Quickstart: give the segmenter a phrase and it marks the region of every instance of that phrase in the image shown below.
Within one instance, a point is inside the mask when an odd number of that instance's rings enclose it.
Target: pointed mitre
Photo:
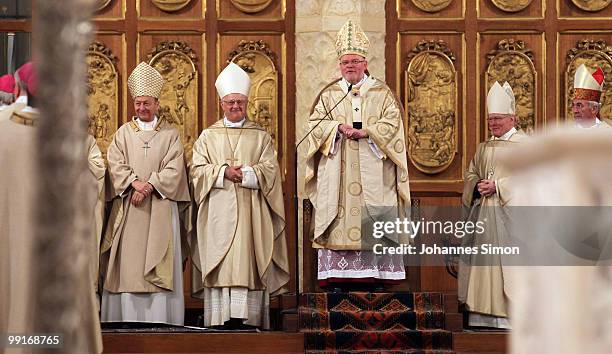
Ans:
[[[250,85],[250,77],[240,66],[232,62],[230,62],[228,66],[220,73],[215,83],[215,84],[219,97],[222,98],[231,93],[239,93],[248,96]]]
[[[132,98],[143,96],[150,96],[158,99],[161,93],[164,82],[162,75],[154,68],[145,62],[141,62],[132,72],[128,79],[128,85]]]
[[[510,86],[506,81],[502,86],[496,81],[491,88],[488,93],[487,98],[487,110],[489,114],[495,113],[500,114],[515,114],[515,99],[514,94]]]
[[[367,58],[370,42],[366,35],[358,24],[353,23],[353,21],[349,19],[340,30],[337,35],[335,46],[338,58],[339,58],[347,54],[356,54]]]
[[[604,76],[603,70],[599,67],[592,73],[584,64],[581,64],[576,71],[574,77],[574,99],[586,100],[590,101],[599,102],[603,90]]]

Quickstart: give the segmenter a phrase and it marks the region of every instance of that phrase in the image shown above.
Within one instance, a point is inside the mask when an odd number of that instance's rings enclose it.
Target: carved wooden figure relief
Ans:
[[[97,0],[95,4],[95,11],[100,11],[107,7],[110,3],[113,0]]]
[[[532,0],[491,0],[495,7],[505,12],[516,12],[520,11],[524,9],[531,4]]]
[[[174,125],[179,130],[184,147],[187,161],[191,161],[192,147],[198,133],[198,74],[195,64],[197,57],[195,52],[185,42],[177,41],[162,41],[148,54],[149,64],[160,72],[165,81],[160,98],[159,116]]]
[[[572,0],[572,3],[579,8],[586,11],[592,12],[596,12],[602,10],[608,6],[612,0]]]
[[[405,72],[405,104],[408,114],[408,128],[409,158],[418,170],[430,174],[438,173],[446,169],[452,162],[457,151],[457,129],[458,125],[457,108],[457,75],[454,65],[455,57],[444,41],[420,41],[408,56],[408,66]]]
[[[230,0],[231,4],[241,11],[245,13],[250,13],[248,14],[256,13],[262,11],[272,3],[272,0]]]
[[[151,0],[153,4],[161,10],[164,11],[169,12],[173,12],[178,11],[182,9],[188,5],[191,1],[192,0]]]
[[[229,55],[228,60],[235,63],[248,73],[251,79],[251,88],[249,94],[249,100],[247,108],[248,117],[252,120],[263,126],[272,137],[277,151],[279,151],[278,80],[278,72],[274,63],[275,56],[266,43],[262,41],[246,41],[242,40],[238,45]]]
[[[114,133],[118,128],[118,121],[119,99],[118,94],[119,80],[118,73],[116,69],[117,59],[112,53],[103,43],[95,41],[90,44],[86,57],[88,72],[87,90],[88,96],[88,130],[89,134],[95,137],[98,145],[105,159],[107,150]]]
[[[426,12],[433,13],[441,11],[447,7],[451,4],[453,0],[410,0],[413,4],[421,10]]]
[[[565,89],[566,117],[573,120],[572,106],[572,102],[574,95],[573,84],[575,71],[582,63],[587,67],[593,72],[597,67],[601,67],[605,74],[604,91],[600,100],[601,106],[599,115],[605,119],[612,117],[612,90],[608,89],[612,86],[612,47],[608,45],[604,40],[597,40],[585,39],[577,42],[576,46],[568,51],[566,59],[567,65],[565,73]]]
[[[527,134],[532,134],[535,128],[537,75],[533,62],[533,55],[532,51],[526,48],[524,42],[520,40],[508,39],[504,39],[497,44],[497,48],[491,51],[487,55],[488,65],[485,77],[486,93],[497,80],[502,85],[506,80],[510,85],[514,93],[515,97],[517,119],[517,129],[520,128]]]

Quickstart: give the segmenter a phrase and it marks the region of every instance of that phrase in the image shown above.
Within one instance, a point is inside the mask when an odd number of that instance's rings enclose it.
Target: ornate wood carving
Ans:
[[[112,0],[97,0],[95,4],[96,7],[95,11],[97,12],[102,10],[109,5]]]
[[[533,133],[535,125],[537,91],[537,73],[533,63],[534,57],[532,51],[526,48],[523,40],[505,39],[499,42],[496,49],[490,51],[487,55],[488,65],[485,77],[486,93],[496,80],[502,85],[506,80],[513,89],[516,101],[517,127],[529,134]]]
[[[612,0],[572,0],[572,3],[579,8],[586,11],[592,12],[596,12],[601,10],[607,7],[612,1]]]
[[[407,57],[408,65],[405,75],[405,104],[408,114],[408,124],[409,158],[418,170],[430,174],[438,173],[446,169],[452,162],[457,151],[457,129],[458,125],[457,108],[457,74],[454,66],[455,56],[444,41],[424,41],[419,42]]]
[[[245,13],[250,13],[248,14],[256,13],[262,11],[272,3],[272,0],[230,0],[231,4],[241,11]]]
[[[275,55],[264,41],[248,41],[242,40],[238,45],[228,56],[228,62],[234,62],[247,72],[251,79],[251,86],[247,111],[248,117],[264,127],[272,137],[276,148],[279,153],[279,114],[278,95],[279,89],[278,85],[279,81],[278,73],[275,63]]]
[[[412,3],[421,10],[426,12],[433,13],[441,11],[447,7],[451,4],[453,0],[411,0]]]
[[[105,159],[107,150],[114,133],[118,128],[119,114],[119,96],[118,98],[119,76],[116,67],[117,63],[117,59],[110,50],[102,42],[94,41],[89,46],[86,56],[86,60],[88,68],[88,81],[87,85],[88,101],[88,130],[91,135],[95,137],[98,145]]]
[[[151,0],[153,4],[161,10],[163,11],[170,12],[175,12],[181,10],[191,2],[191,0]]]
[[[147,57],[149,64],[158,70],[164,78],[165,82],[160,98],[159,116],[176,126],[180,133],[184,148],[187,161],[191,161],[193,143],[198,136],[198,102],[199,86],[198,74],[195,64],[197,57],[196,53],[183,41],[164,41],[157,44],[150,52]]]
[[[612,48],[603,40],[584,39],[577,42],[575,47],[569,50],[566,57],[567,64],[565,74],[565,89],[566,117],[573,119],[572,106],[572,101],[574,96],[573,83],[575,71],[581,64],[585,64],[590,70],[594,71],[597,67],[601,67],[605,75],[605,79],[604,88],[612,87]],[[600,116],[605,118],[612,117],[612,90],[605,89],[600,101],[602,105],[600,111]]]
[[[524,9],[531,4],[532,0],[492,0],[492,3],[499,9],[505,12],[516,12],[520,11]]]

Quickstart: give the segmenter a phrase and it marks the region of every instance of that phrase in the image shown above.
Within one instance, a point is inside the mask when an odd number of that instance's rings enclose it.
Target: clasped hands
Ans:
[[[496,188],[495,181],[493,180],[483,179],[478,182],[477,187],[478,192],[483,196],[488,197],[495,194],[496,192]]]
[[[225,169],[224,173],[224,177],[232,182],[237,183],[238,183],[242,182],[243,176],[242,170],[241,169],[243,165],[241,163],[240,165],[234,166],[227,166]]]
[[[354,128],[350,125],[346,124],[340,124],[338,128],[341,134],[345,136],[350,139],[355,140],[368,137],[368,133],[363,130]]]
[[[137,207],[141,205],[144,200],[150,196],[154,192],[154,187],[150,183],[137,180],[134,180],[131,185],[134,189],[131,200],[132,205]]]

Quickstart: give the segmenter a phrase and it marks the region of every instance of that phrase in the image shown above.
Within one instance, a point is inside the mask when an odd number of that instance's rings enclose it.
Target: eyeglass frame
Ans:
[[[232,100],[228,101],[221,99],[221,102],[225,104],[226,104],[231,107],[237,104],[239,106],[243,105],[241,104],[246,104],[248,101],[248,99],[244,100]]]
[[[357,59],[353,59],[349,61],[348,60],[344,61],[339,61],[339,64],[342,66],[346,66],[350,64],[353,65],[357,65],[367,61],[366,59],[360,59],[362,60]]]

